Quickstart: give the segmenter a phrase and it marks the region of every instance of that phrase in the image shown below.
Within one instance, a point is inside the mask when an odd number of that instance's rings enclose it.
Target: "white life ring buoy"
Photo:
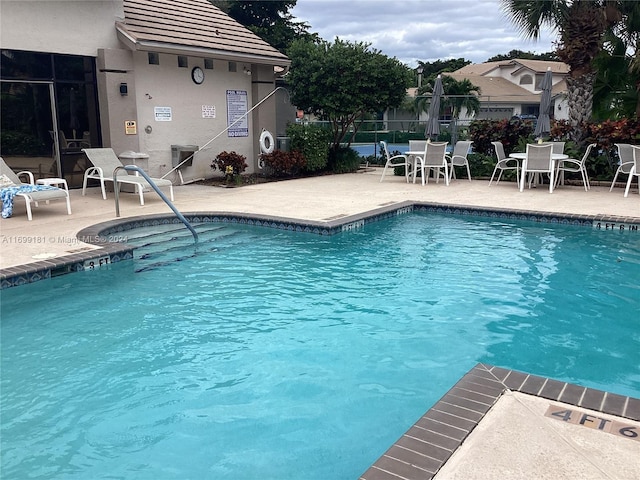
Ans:
[[[265,154],[269,154],[274,151],[275,145],[273,137],[271,133],[267,130],[263,130],[260,136],[260,146],[261,152]]]

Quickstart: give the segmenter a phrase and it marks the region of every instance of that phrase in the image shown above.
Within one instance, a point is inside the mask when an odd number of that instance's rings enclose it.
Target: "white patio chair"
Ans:
[[[0,190],[7,189],[8,192],[2,192],[3,204],[5,200],[5,193],[10,193],[6,196],[9,202],[14,198],[19,196],[25,200],[28,220],[32,221],[32,215],[31,202],[37,207],[39,202],[44,202],[48,203],[52,200],[65,200],[68,214],[71,215],[70,199],[68,190],[50,186],[44,188],[35,184],[33,174],[28,171],[23,171],[16,173],[7,165],[2,157],[0,157],[0,178],[2,182]],[[29,179],[29,183],[23,183],[20,179],[20,175],[26,175]],[[11,192],[11,188],[19,188],[19,190]]]
[[[628,175],[629,175],[626,186],[624,196],[626,198],[629,192],[633,177],[638,177],[638,190],[640,195],[640,169],[637,167],[640,163],[640,146],[632,146],[633,156],[633,163],[631,167]]]
[[[581,160],[570,158],[559,161],[556,170],[556,184],[554,188],[557,186],[562,174],[565,172],[574,173],[580,173],[582,178],[583,184],[586,192],[590,187],[589,178],[586,169],[586,161],[590,154],[592,149],[597,145],[595,144],[588,145],[584,154]]]
[[[405,178],[407,183],[409,182],[409,167],[410,163],[405,155],[396,155],[392,157],[389,153],[386,141],[379,141],[381,149],[384,154],[386,161],[381,177],[380,182],[382,182],[384,178],[388,168],[394,169],[397,167],[404,167],[405,174]]]
[[[116,168],[124,166],[111,148],[95,148],[91,149],[82,149],[93,166],[87,169],[84,174],[82,195],[86,195],[87,180],[94,179],[100,182],[102,197],[106,200],[105,182],[114,182],[113,175]],[[142,176],[130,175],[124,170],[119,170],[117,174],[117,179],[113,188],[120,188],[121,184],[125,184],[134,185],[136,193],[138,193],[141,205],[144,205],[144,199],[143,195],[144,191],[151,189],[151,186]],[[174,199],[172,181],[159,178],[150,178],[159,188],[168,187],[170,192],[170,197],[173,202]]]
[[[469,182],[471,179],[470,169],[467,157],[473,141],[458,141],[455,145],[452,153],[446,155],[447,159],[450,164],[450,180],[456,178],[455,167],[466,167]]]
[[[556,154],[563,154],[564,152],[565,142],[557,142],[553,141],[555,142],[551,142],[553,146],[553,153]]]
[[[421,173],[422,185],[428,182],[428,177],[431,170],[435,170],[436,182],[437,184],[440,176],[443,175],[446,185],[449,186],[449,180],[448,163],[446,157],[446,148],[448,144],[445,142],[426,142],[423,156],[416,156],[415,161],[416,163],[413,172],[413,183],[415,183],[418,168]],[[444,172],[440,171],[444,168]]]
[[[507,170],[516,170],[516,180],[519,184],[520,161],[519,160],[505,155],[503,143],[499,141],[491,142],[494,147],[497,159],[497,162],[492,174],[489,184],[490,186],[498,169],[499,173],[496,182],[499,183],[503,172]]]
[[[524,190],[527,174],[538,174],[547,173],[550,179],[549,186],[549,193],[553,193],[554,183],[555,162],[553,159],[553,145],[549,144],[527,144],[526,151],[526,156],[521,169],[520,192]],[[530,189],[535,175],[531,175],[529,182]]]
[[[631,169],[633,165],[633,149],[631,144],[615,144],[617,151],[619,160],[618,161],[618,167],[616,171],[612,182],[610,188],[610,192],[614,187],[619,174],[629,175]]]
[[[409,140],[409,150],[412,151],[418,151],[423,152],[425,148],[427,141],[425,140]]]

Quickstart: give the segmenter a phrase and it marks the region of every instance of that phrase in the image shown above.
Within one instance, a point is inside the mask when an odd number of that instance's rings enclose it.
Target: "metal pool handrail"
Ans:
[[[117,172],[121,169],[128,171],[134,171],[139,173],[143,177],[162,199],[171,209],[182,223],[190,230],[194,238],[194,242],[198,244],[198,234],[192,226],[173,204],[159,188],[146,172],[139,167],[134,165],[128,165],[126,166],[119,166],[114,169],[113,175],[113,179],[115,199],[116,216],[120,217],[119,206],[119,187],[117,181]],[[138,186],[138,188],[142,188],[142,186]]]

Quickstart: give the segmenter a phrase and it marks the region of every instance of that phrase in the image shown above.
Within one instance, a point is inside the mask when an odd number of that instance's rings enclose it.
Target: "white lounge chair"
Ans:
[[[0,175],[5,182],[0,190],[14,187],[19,189],[12,198],[18,197],[25,198],[28,221],[32,220],[31,202],[37,207],[39,202],[48,202],[52,200],[66,200],[68,214],[71,215],[71,211],[69,194],[67,190],[55,187],[47,186],[40,186],[35,184],[33,174],[28,171],[23,171],[16,173],[7,165],[2,157],[0,157]],[[23,183],[20,179],[20,175],[27,175],[29,179],[29,183]]]
[[[105,182],[113,182],[113,175],[116,168],[124,166],[111,148],[91,148],[89,149],[82,149],[93,166],[86,170],[84,175],[82,195],[85,196],[88,179],[92,179],[100,181],[102,196],[106,201]],[[124,170],[118,170],[115,188],[120,188],[121,184],[133,185],[140,198],[140,204],[144,206],[144,191],[152,188],[150,184],[142,177],[134,175],[130,175]],[[170,192],[170,199],[174,201],[173,186],[170,180],[158,178],[150,178],[159,188],[168,187]]]

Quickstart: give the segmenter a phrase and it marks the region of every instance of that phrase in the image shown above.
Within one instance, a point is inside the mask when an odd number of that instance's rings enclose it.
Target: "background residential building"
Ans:
[[[463,108],[457,121],[461,125],[466,125],[476,119],[508,119],[517,115],[533,116],[537,117],[539,113],[541,94],[540,84],[547,69],[551,69],[553,78],[551,117],[559,120],[568,119],[568,109],[566,99],[567,88],[565,79],[568,74],[568,66],[561,62],[517,59],[468,65],[454,72],[446,72],[442,74],[460,81],[467,79],[474,85],[480,88],[480,111],[475,117]],[[424,123],[427,119],[427,113],[423,111],[418,113],[399,108],[387,110],[381,119],[388,130],[403,130],[407,128],[419,130],[424,129]],[[451,112],[444,108],[439,119],[446,124],[451,120]],[[416,98],[418,88],[410,88],[407,92],[408,97]]]
[[[537,117],[539,112],[541,93],[540,85],[547,69],[551,70],[553,80],[551,117],[557,119],[568,119],[568,110],[565,96],[567,89],[565,79],[569,72],[568,66],[561,62],[517,59],[511,60],[468,65],[454,72],[445,74],[459,81],[466,78],[474,85],[480,88],[480,111],[476,119],[498,119],[509,118],[515,115],[533,115]],[[471,120],[466,114],[460,121]]]

